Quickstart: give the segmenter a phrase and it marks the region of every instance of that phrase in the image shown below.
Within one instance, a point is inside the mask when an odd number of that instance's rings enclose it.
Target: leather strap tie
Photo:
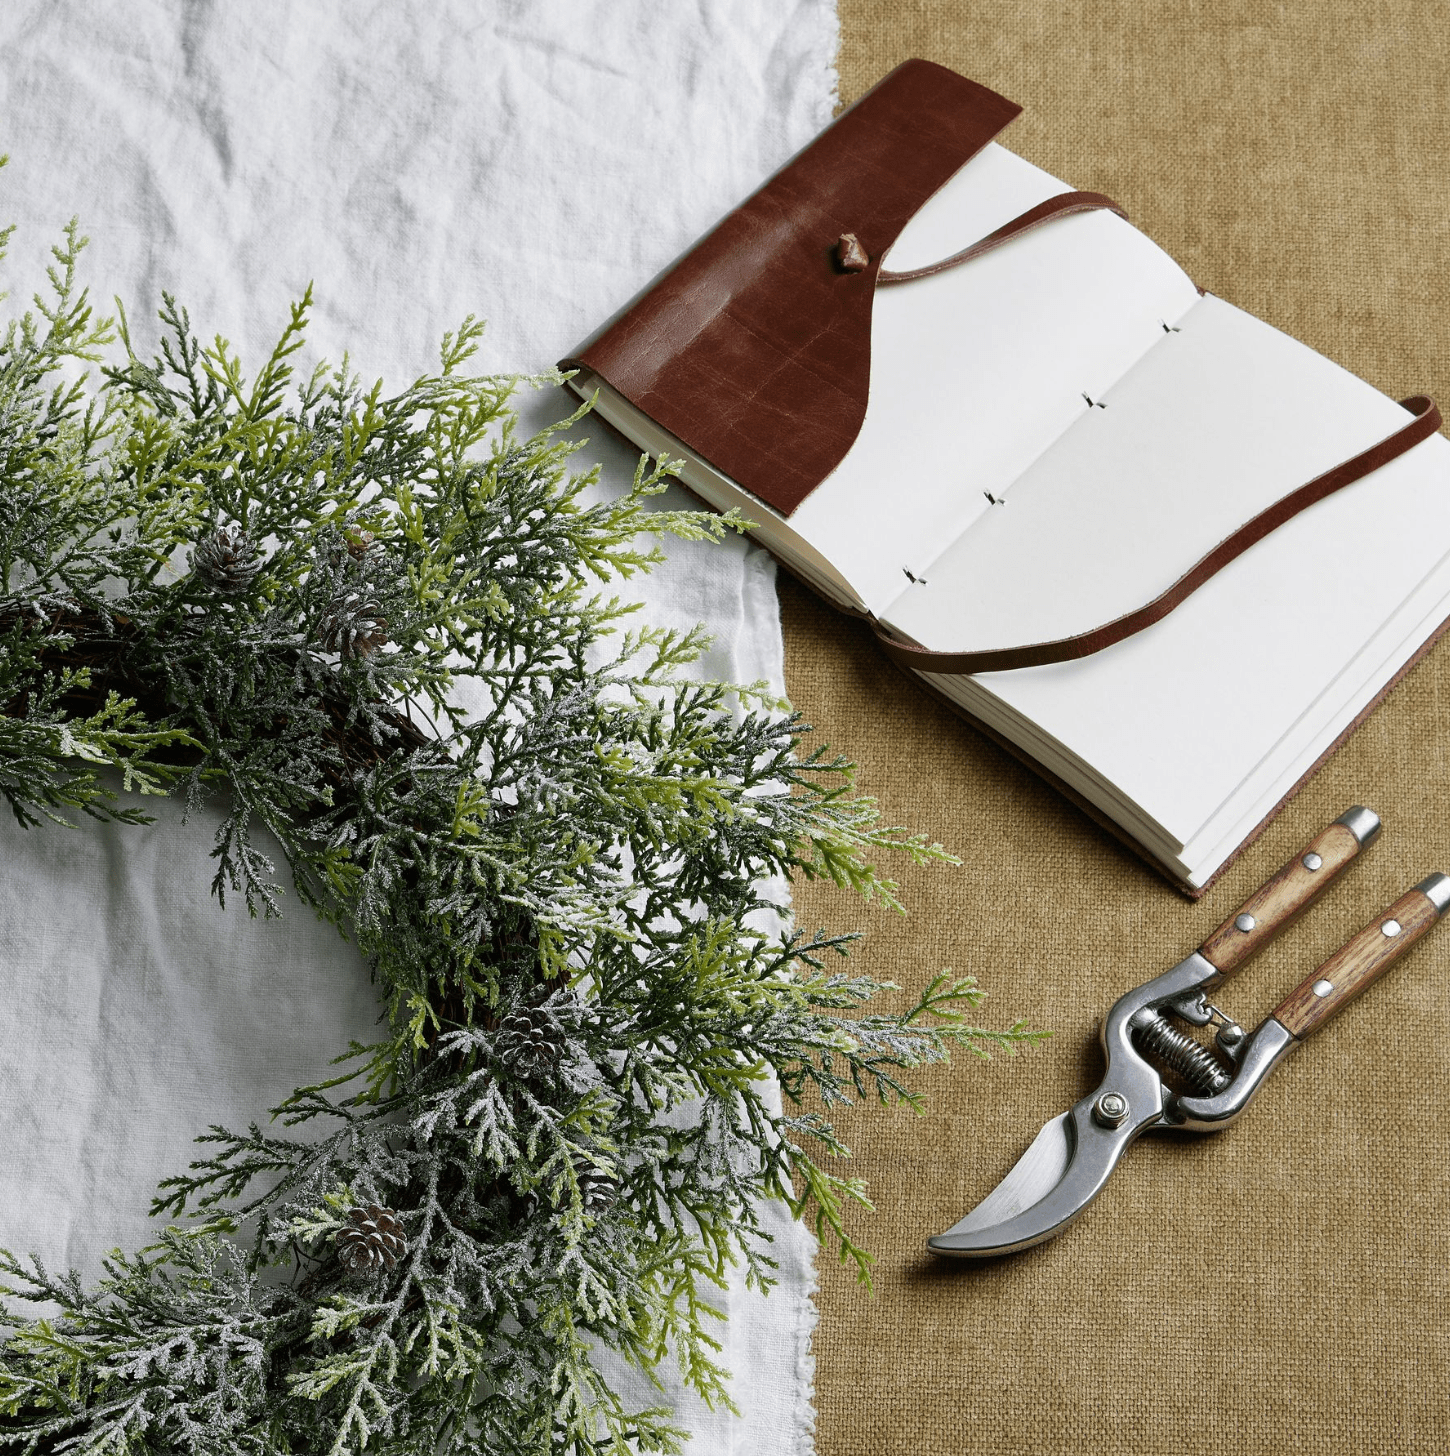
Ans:
[[[894,637],[873,620],[873,626],[885,654],[901,666],[920,671],[947,674],[970,674],[1016,669],[1084,658],[1122,641],[1161,620],[1222,569],[1292,517],[1393,460],[1438,431],[1442,422],[1440,411],[1429,396],[1413,396],[1400,402],[1413,417],[1408,423],[1364,451],[1336,465],[1262,511],[1211,550],[1164,593],[1134,611],[1081,635],[1017,647],[970,652],[933,651]]]
[[[1127,215],[1121,206],[1103,194],[1091,192],[1068,192],[1048,199],[1013,219],[962,251],[925,267],[895,272],[883,269],[877,275],[877,285],[882,286],[903,283],[948,270],[973,259],[1030,230],[1058,217],[1094,210],[1108,210],[1125,219]],[[850,263],[838,253],[842,270],[853,271]],[[838,249],[849,239],[855,244],[854,235],[844,235]]]

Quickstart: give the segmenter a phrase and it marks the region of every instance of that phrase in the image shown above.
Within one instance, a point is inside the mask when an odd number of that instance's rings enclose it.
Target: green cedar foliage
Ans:
[[[769,902],[771,876],[824,875],[891,902],[892,888],[863,857],[886,846],[941,859],[939,847],[877,825],[871,802],[851,795],[847,763],[803,749],[800,721],[756,692],[681,679],[705,639],[636,623],[610,586],[659,559],[647,536],[717,537],[741,521],[650,508],[665,474],[642,466],[629,493],[600,502],[556,430],[520,440],[508,408],[517,380],[468,373],[480,328],[471,320],[443,342],[440,370],[397,394],[363,386],[347,367],[295,373],[309,300],[298,303],[276,349],[250,381],[222,339],[203,347],[168,297],[159,357],[137,358],[124,326],[97,319],[74,275],[82,241],[71,229],[34,311],[10,324],[0,354],[0,793],[25,826],[80,813],[137,821],[148,793],[218,800],[228,811],[214,848],[216,896],[277,914],[285,888],[352,937],[373,968],[384,1010],[377,1045],[344,1049],[334,1079],[298,1090],[265,1125],[206,1133],[202,1158],[163,1185],[153,1210],[170,1220],[152,1247],[114,1256],[94,1288],[11,1253],[0,1256],[4,1292],[51,1307],[46,1319],[9,1307],[0,1359],[0,1449],[127,1452],[668,1452],[682,1443],[668,1409],[629,1409],[600,1370],[601,1349],[648,1372],[671,1360],[707,1401],[729,1403],[710,1300],[734,1264],[762,1289],[773,1281],[759,1200],[785,1198],[865,1274],[869,1262],[841,1222],[865,1189],[828,1166],[845,1152],[820,1109],[862,1097],[918,1104],[901,1075],[960,1044],[978,1053],[1031,1035],[970,1026],[973,982],[942,977],[902,1016],[860,1012],[880,984],[826,968],[849,937],[799,934]],[[357,1223],[392,1209],[404,1252],[359,1273]],[[269,861],[259,825],[281,846],[285,868]],[[461,672],[476,683],[465,712],[454,689]],[[785,1113],[772,1109],[767,1074],[785,1089]]]

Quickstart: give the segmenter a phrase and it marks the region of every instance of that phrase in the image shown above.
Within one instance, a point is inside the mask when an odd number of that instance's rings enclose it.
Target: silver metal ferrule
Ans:
[[[1382,826],[1379,816],[1372,810],[1363,806],[1357,805],[1352,807],[1334,821],[1350,829],[1361,847],[1367,847],[1378,835]]]
[[[1436,872],[1414,887],[1427,897],[1434,906],[1438,915],[1443,915],[1450,904],[1450,876]]]
[[[1238,1059],[1238,1070],[1226,1089],[1211,1097],[1177,1096],[1168,1099],[1163,1126],[1199,1132],[1217,1131],[1241,1114],[1279,1060],[1300,1043],[1278,1020],[1270,1016],[1250,1037]]]

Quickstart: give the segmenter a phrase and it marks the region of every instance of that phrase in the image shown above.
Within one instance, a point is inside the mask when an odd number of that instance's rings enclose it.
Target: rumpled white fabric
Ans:
[[[73,213],[93,239],[83,271],[100,306],[121,295],[142,353],[154,342],[160,291],[175,293],[204,335],[221,332],[253,363],[264,356],[309,280],[316,286],[310,353],[336,360],[345,348],[362,374],[400,385],[434,366],[440,336],[471,312],[489,320],[484,367],[513,373],[551,365],[829,120],[835,93],[835,0],[475,0],[471,3],[358,4],[355,0],[131,0],[9,0],[0,10],[0,144],[13,158],[0,177],[0,221],[19,224],[3,277],[16,308],[41,284],[48,248]],[[155,1231],[144,1214],[158,1180],[194,1157],[192,1138],[211,1123],[243,1127],[298,1085],[321,1078],[334,1051],[375,1033],[375,994],[354,951],[296,907],[281,922],[250,921],[238,905],[221,912],[209,893],[214,813],[191,818],[164,803],[153,828],[0,829],[0,1244],[94,1276],[106,1250],[143,1244]],[[802,1453],[811,1450],[812,1239],[785,1218],[776,1221],[782,1285],[767,1301],[732,1287],[724,1338],[741,1420],[673,1392],[697,1453]],[[772,564],[739,541],[711,549],[672,545],[670,562],[643,588],[653,618],[715,632],[701,675],[784,687]],[[634,457],[596,430],[590,448],[616,486],[628,478]],[[558,391],[523,401],[526,425],[563,413]]]

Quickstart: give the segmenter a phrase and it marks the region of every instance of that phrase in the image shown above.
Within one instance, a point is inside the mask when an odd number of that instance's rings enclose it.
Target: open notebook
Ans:
[[[578,352],[571,386],[642,449],[682,460],[682,481],[715,508],[738,507],[759,524],[757,537],[790,568],[845,610],[871,616],[891,636],[940,652],[982,651],[1073,637],[1132,612],[1162,593],[1237,528],[1297,488],[1406,426],[1407,410],[1322,356],[1217,297],[1202,294],[1171,258],[1119,216],[1102,209],[1058,217],[958,267],[874,291],[869,312],[869,391],[846,453],[795,503],[758,477],[748,486],[693,443],[677,412],[666,429],[648,392],[612,376],[609,336],[630,309]],[[1436,433],[1274,529],[1149,628],[1081,659],[971,674],[914,668],[938,692],[1051,775],[1191,893],[1202,889],[1435,634],[1450,614],[1450,441]],[[939,261],[1068,187],[990,140],[915,209],[874,265],[901,272]]]

